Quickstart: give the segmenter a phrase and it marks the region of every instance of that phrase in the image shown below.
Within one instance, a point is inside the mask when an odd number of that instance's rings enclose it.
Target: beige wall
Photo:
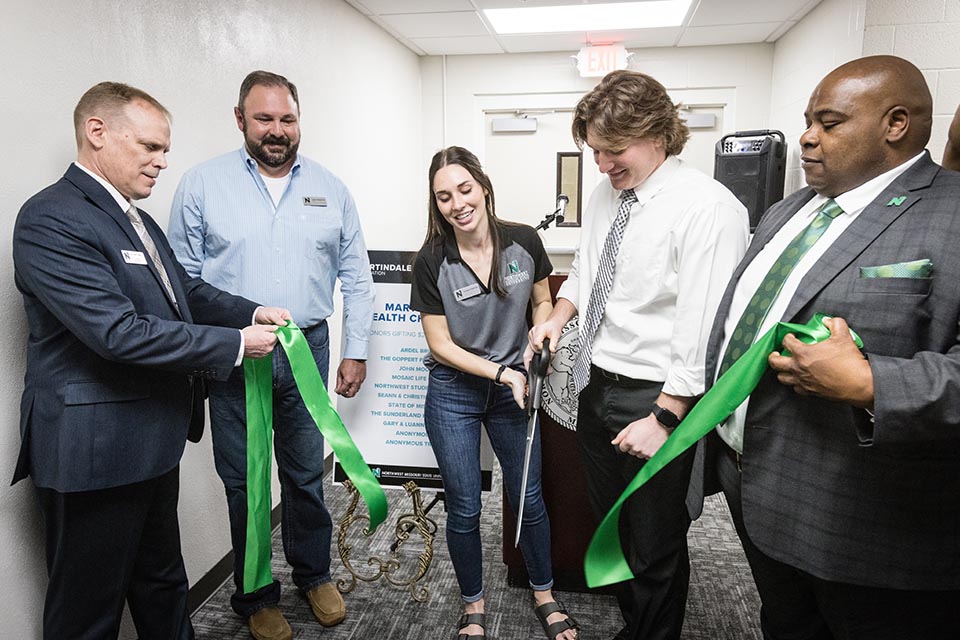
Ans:
[[[438,56],[421,58],[423,95],[422,128],[422,166],[426,168],[432,155],[443,146],[462,145],[474,151],[482,162],[486,162],[484,150],[486,132],[484,108],[521,105],[530,110],[573,107],[580,96],[594,87],[600,78],[581,78],[571,57],[575,52],[552,53]],[[739,45],[631,50],[630,68],[647,73],[659,80],[673,95],[700,96],[724,96],[724,133],[767,127],[773,52],[773,44]],[[514,168],[488,167],[498,192],[509,193],[530,189],[529,180],[547,181],[552,193],[553,165],[539,169],[521,165]],[[550,228],[544,239],[555,267],[560,271],[568,270],[579,235],[579,227]],[[541,218],[539,206],[523,212],[533,218],[522,220],[533,225]],[[520,219],[511,203],[497,200],[516,219]],[[548,212],[552,198],[540,199],[543,214]],[[418,221],[425,224],[425,201]],[[585,201],[592,189],[585,185],[583,197]],[[575,149],[570,139],[565,151]]]
[[[824,0],[799,23],[775,43],[770,114],[771,126],[782,130],[787,136],[789,152],[785,193],[790,193],[805,184],[800,166],[798,138],[804,129],[803,112],[810,94],[822,77],[840,64],[863,55],[891,54],[910,60],[923,71],[934,98],[934,127],[928,148],[937,163],[942,157],[948,126],[960,100],[960,48],[956,37],[960,34],[960,0]]]
[[[803,115],[810,93],[822,77],[840,64],[860,56],[863,37],[864,0],[824,0],[775,43],[774,52],[772,89],[770,97],[770,128],[777,129],[785,134],[788,146],[787,174],[784,193],[788,194],[805,185],[799,163],[799,137],[805,128]]]
[[[595,87],[600,78],[579,78],[572,56],[577,52],[482,55],[472,56],[421,57],[423,93],[423,152],[427,159],[441,146],[455,144],[477,146],[478,123],[482,122],[483,114],[477,106],[479,99],[493,95],[542,94],[547,102],[551,94],[575,93],[581,94]],[[708,47],[696,47],[631,50],[630,68],[648,73],[665,85],[668,90],[729,87],[735,90],[736,128],[756,128],[765,124],[768,118],[773,45],[757,44]]]
[[[26,328],[20,295],[14,287],[10,241],[16,213],[25,199],[60,176],[75,156],[71,112],[81,93],[99,80],[120,80],[147,90],[172,110],[174,121],[170,167],[162,174],[155,192],[143,205],[165,227],[172,195],[183,172],[197,161],[239,147],[242,141],[231,116],[241,79],[250,69],[263,68],[283,73],[300,86],[304,153],[323,163],[343,178],[356,197],[368,243],[375,248],[419,243],[423,231],[395,222],[408,215],[420,175],[420,73],[417,57],[341,0],[232,1],[228,2],[74,0],[70,2],[5,3],[0,28],[0,112],[5,117],[8,146],[0,159],[0,234],[0,344],[5,355],[5,379],[0,388],[0,484],[10,481],[19,447],[19,398],[22,388]],[[45,578],[39,517],[29,480],[0,492],[0,572],[12,586],[0,606],[4,637],[39,638]],[[190,445],[182,464],[181,527],[189,578],[194,583],[230,550],[223,491],[212,464],[209,436],[199,445]],[[333,352],[338,354],[339,334],[335,326]]]
[[[934,98],[934,125],[928,149],[938,163],[942,157],[949,123],[960,101],[960,0],[867,0],[863,46],[863,55],[892,54],[908,59],[923,71]]]

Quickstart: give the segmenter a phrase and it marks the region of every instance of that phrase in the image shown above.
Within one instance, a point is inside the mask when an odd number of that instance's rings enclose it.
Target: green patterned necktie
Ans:
[[[749,302],[737,324],[723,357],[719,371],[720,376],[753,344],[761,325],[773,303],[777,298],[784,283],[799,261],[824,233],[834,218],[844,211],[830,198],[818,211],[813,221],[792,240],[773,264]]]

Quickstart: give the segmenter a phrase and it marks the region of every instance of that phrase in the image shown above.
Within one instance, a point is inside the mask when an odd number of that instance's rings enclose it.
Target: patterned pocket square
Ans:
[[[859,272],[859,278],[906,278],[910,279],[927,278],[931,277],[933,268],[932,262],[928,259],[921,259],[912,261],[878,266],[860,267]]]

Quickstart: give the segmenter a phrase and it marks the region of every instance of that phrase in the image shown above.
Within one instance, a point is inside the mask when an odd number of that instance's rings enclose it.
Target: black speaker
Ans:
[[[728,134],[716,143],[714,178],[728,188],[747,208],[752,233],[766,209],[783,198],[786,158],[786,145],[783,132],[773,130],[752,130]]]

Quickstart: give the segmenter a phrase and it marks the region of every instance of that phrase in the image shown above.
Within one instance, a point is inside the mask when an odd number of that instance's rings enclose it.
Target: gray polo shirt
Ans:
[[[528,313],[533,284],[547,277],[552,272],[552,265],[535,230],[527,225],[501,223],[500,281],[508,294],[502,298],[478,278],[461,256],[454,238],[426,245],[419,251],[414,264],[410,307],[423,313],[446,316],[450,334],[455,344],[468,351],[489,360],[512,367],[522,364],[529,326]],[[437,363],[428,353],[423,362],[430,369]]]

